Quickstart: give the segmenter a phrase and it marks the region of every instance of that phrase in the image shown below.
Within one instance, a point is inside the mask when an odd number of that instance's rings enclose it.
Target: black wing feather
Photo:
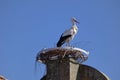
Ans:
[[[72,36],[73,35],[68,35],[64,36],[61,36],[58,42],[57,43],[57,47],[61,47],[65,42],[66,39]]]

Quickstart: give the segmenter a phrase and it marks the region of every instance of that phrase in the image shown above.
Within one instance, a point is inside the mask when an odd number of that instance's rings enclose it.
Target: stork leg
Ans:
[[[67,47],[70,47],[70,43],[68,41],[66,44]]]

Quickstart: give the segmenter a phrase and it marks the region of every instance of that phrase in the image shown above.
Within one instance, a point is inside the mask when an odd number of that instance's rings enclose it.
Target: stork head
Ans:
[[[76,21],[76,23],[80,23],[76,20],[77,19],[73,17],[72,20],[71,18],[73,25]]]

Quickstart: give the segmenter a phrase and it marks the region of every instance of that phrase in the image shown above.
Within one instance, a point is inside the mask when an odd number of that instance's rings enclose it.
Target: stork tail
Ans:
[[[64,41],[63,43],[60,39],[57,43],[57,47],[61,47],[64,43]]]

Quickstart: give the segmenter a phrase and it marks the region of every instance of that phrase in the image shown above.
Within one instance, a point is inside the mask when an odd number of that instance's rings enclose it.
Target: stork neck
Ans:
[[[75,25],[76,25],[76,22],[73,21],[72,24]]]
[[[76,25],[76,22],[73,22],[72,25]]]

